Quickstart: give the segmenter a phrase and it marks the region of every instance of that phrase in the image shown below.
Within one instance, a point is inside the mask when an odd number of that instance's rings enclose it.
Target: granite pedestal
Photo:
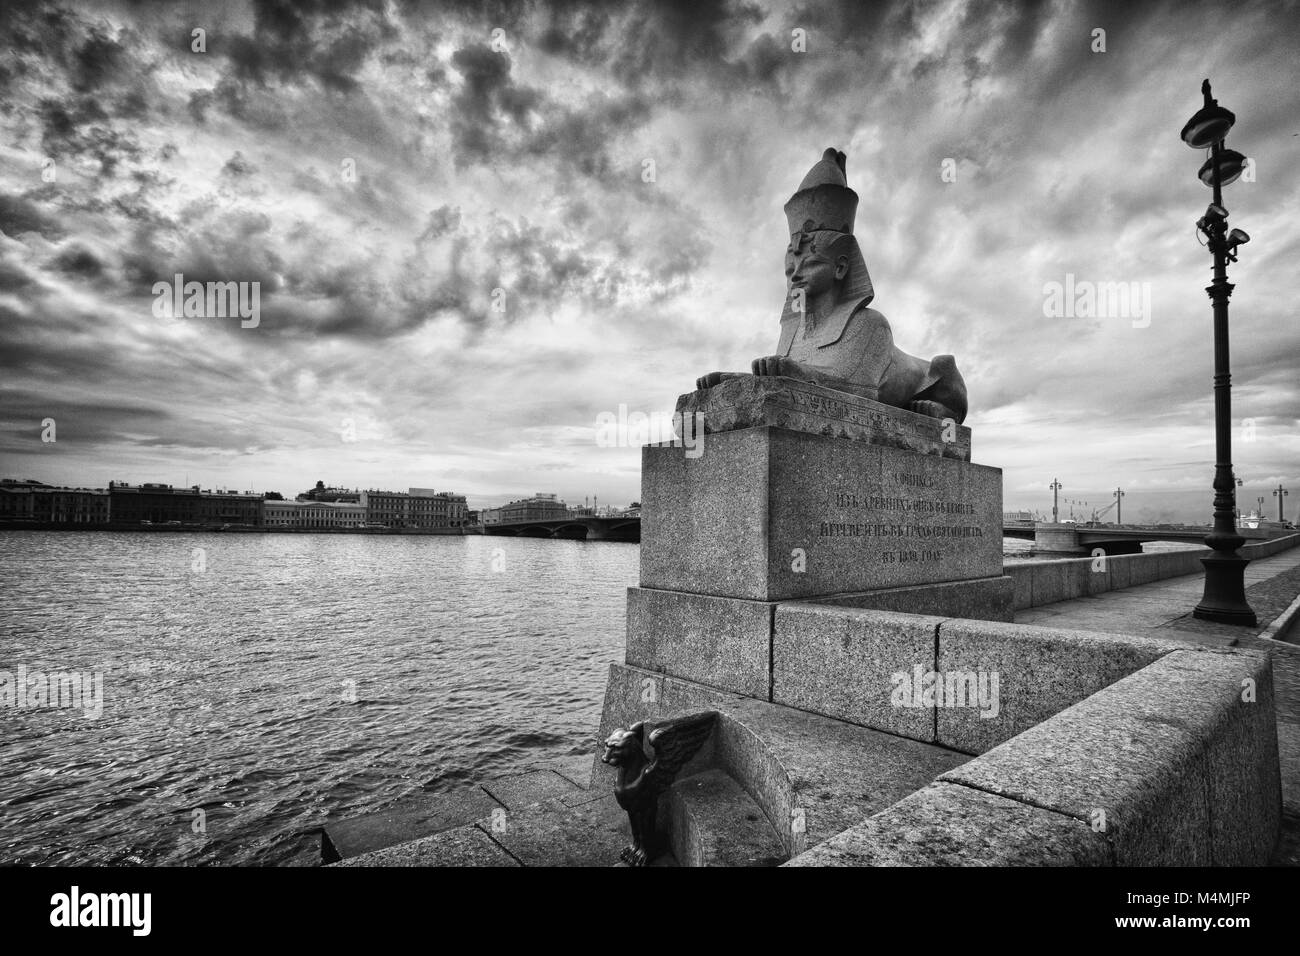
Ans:
[[[770,699],[774,614],[782,602],[805,601],[903,612],[1006,621],[1013,619],[1014,586],[1003,574],[1001,470],[970,463],[970,429],[837,391],[789,379],[746,376],[679,398],[680,415],[701,415],[692,449],[668,443],[643,448],[640,587],[629,590],[626,663],[736,693]]]

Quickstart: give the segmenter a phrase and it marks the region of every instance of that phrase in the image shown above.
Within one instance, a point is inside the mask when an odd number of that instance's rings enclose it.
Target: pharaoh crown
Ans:
[[[820,161],[815,164],[804,178],[796,192],[784,206],[790,233],[826,230],[852,234],[859,196],[847,186],[845,170],[846,157],[844,153],[828,147]]]

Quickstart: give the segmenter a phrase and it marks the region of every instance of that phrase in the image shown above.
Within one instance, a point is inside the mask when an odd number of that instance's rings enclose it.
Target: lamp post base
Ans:
[[[1217,553],[1201,559],[1206,571],[1202,601],[1193,609],[1193,616],[1198,619],[1243,626],[1256,626],[1257,620],[1256,615],[1247,602],[1244,591],[1244,571],[1249,561],[1234,552],[1226,553]]]

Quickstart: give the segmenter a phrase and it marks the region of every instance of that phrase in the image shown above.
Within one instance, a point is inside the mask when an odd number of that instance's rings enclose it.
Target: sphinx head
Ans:
[[[845,154],[832,148],[826,150],[821,160],[813,166],[784,208],[791,238],[785,254],[785,273],[789,284],[785,316],[807,310],[817,313],[851,298],[855,304],[868,302],[874,296],[870,278],[853,230],[858,202],[858,195],[847,186]]]

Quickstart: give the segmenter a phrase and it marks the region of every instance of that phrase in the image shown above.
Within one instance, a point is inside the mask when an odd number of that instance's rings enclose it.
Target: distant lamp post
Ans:
[[[1052,523],[1059,523],[1058,496],[1059,492],[1063,487],[1055,477],[1053,483],[1049,486],[1053,493]]]
[[[1289,495],[1289,491],[1279,484],[1278,488],[1273,491],[1273,496],[1278,497],[1278,522],[1284,522],[1284,515],[1283,498]]]
[[[1235,504],[1236,495],[1234,494],[1234,510],[1237,526],[1240,527],[1241,514],[1240,507]],[[1242,487],[1244,483],[1243,479],[1238,477],[1239,478],[1235,478],[1235,483],[1238,488]]]
[[[1122,488],[1117,488],[1113,494],[1116,501],[1116,526],[1122,525],[1122,498],[1126,495]]]
[[[1225,148],[1224,141],[1235,120],[1235,115],[1212,99],[1209,79],[1201,85],[1205,104],[1185,125],[1180,136],[1189,147],[1211,151],[1198,175],[1213,191],[1213,201],[1196,225],[1207,240],[1213,257],[1213,280],[1207,291],[1212,301],[1214,336],[1214,380],[1216,455],[1214,487],[1214,525],[1205,542],[1213,553],[1202,560],[1206,573],[1203,596],[1193,613],[1196,618],[1250,626],[1256,625],[1256,615],[1247,602],[1244,591],[1244,570],[1249,561],[1237,553],[1245,539],[1237,531],[1235,516],[1235,483],[1231,461],[1231,413],[1228,317],[1228,300],[1233,288],[1227,277],[1227,260],[1236,261],[1236,249],[1250,239],[1241,229],[1228,230],[1228,213],[1222,202],[1222,187],[1239,177],[1247,160],[1239,153]]]

